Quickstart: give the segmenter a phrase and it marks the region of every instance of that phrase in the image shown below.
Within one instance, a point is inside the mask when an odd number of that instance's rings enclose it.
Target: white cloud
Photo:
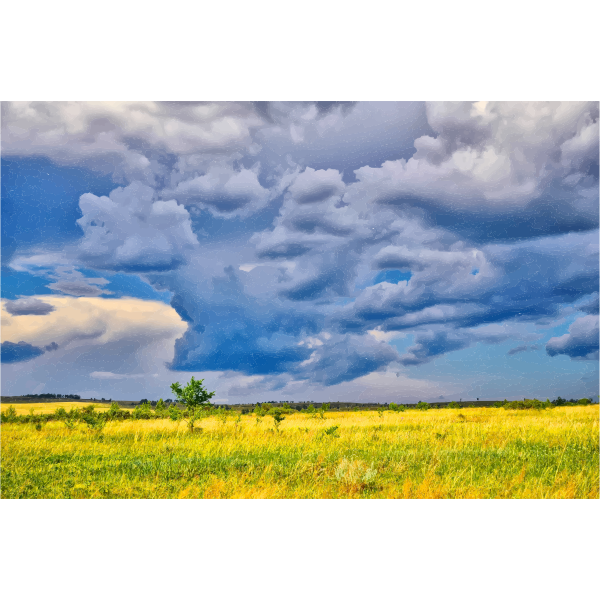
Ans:
[[[125,101],[5,101],[0,104],[0,156],[47,156],[61,164],[86,164],[102,170],[120,170],[131,179],[152,179],[152,149],[166,153],[191,154],[237,152],[251,145],[251,130],[263,123],[251,103],[216,101]]]
[[[2,305],[2,340],[15,342],[24,341],[36,346],[43,346],[56,342],[61,350],[65,350],[71,342],[83,341],[85,345],[102,345],[108,343],[134,341],[137,347],[155,343],[160,340],[170,340],[171,344],[186,331],[187,325],[171,307],[159,302],[127,298],[113,299],[85,297],[63,297],[50,295],[31,297],[36,301],[51,305],[55,309],[46,315],[33,315],[11,316],[6,309],[6,300]]]
[[[182,181],[173,189],[163,191],[163,197],[175,198],[185,204],[198,204],[207,207],[214,213],[221,216],[231,216],[255,211],[263,207],[270,197],[270,192],[261,186],[258,180],[258,173],[259,165],[254,169],[243,169],[236,171],[228,166],[211,166],[204,175]]]
[[[130,271],[158,271],[172,269],[185,262],[188,252],[198,246],[198,242],[191,228],[190,216],[184,207],[178,205],[175,200],[163,201],[153,201],[154,191],[146,185],[135,182],[125,188],[118,188],[112,191],[108,197],[99,197],[89,193],[82,195],[79,204],[84,216],[77,221],[85,233],[78,249],[80,259],[89,266],[101,268]]]
[[[579,199],[586,193],[585,170],[598,156],[598,105],[594,102],[494,102],[482,103],[457,102],[453,103],[428,103],[427,111],[429,123],[438,137],[423,136],[415,140],[416,153],[408,160],[387,161],[379,168],[366,166],[355,171],[360,183],[350,186],[349,197],[361,195],[373,201],[395,204],[416,200],[446,205],[456,210],[500,212],[525,207],[530,201],[543,195],[550,185],[559,185],[561,179],[579,171],[578,187],[572,191],[568,200],[575,207]],[[591,210],[587,204],[583,209]]]
[[[148,374],[120,374],[109,372],[95,371],[90,373],[90,377],[96,379],[112,380],[133,379],[145,378]]]

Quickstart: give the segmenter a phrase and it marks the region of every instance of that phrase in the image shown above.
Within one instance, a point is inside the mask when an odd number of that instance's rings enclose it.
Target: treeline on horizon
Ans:
[[[72,394],[60,394],[46,393],[44,394],[24,394],[15,397],[31,398],[54,399],[70,399],[79,400],[81,399],[80,395]]]
[[[14,406],[9,406],[7,410],[1,412],[1,423],[33,423],[39,431],[44,424],[50,421],[62,421],[70,430],[78,423],[86,424],[92,430],[100,431],[108,421],[129,420],[168,419],[178,422],[194,416],[194,409],[181,409],[175,404],[168,404],[161,399],[155,406],[148,402],[141,403],[131,411],[120,408],[117,403],[112,403],[110,408],[103,412],[96,412],[93,405],[80,408],[74,408],[68,411],[61,407],[57,408],[53,414],[35,414],[32,408],[28,415],[17,415]],[[545,410],[563,406],[586,406],[592,404],[591,399],[586,398],[567,400],[560,397],[552,401],[548,399],[544,402],[537,399],[525,399],[521,401],[512,401],[496,402],[492,406],[480,407],[452,402],[444,407],[423,402],[408,405],[392,403],[378,406],[377,410],[381,413],[386,411],[401,412],[408,410],[417,410],[421,411],[432,410],[482,408],[502,408],[508,410]],[[278,422],[284,419],[281,415],[305,412],[311,416],[324,418],[325,413],[331,410],[330,404],[323,404],[317,409],[312,403],[305,407],[291,407],[287,402],[280,406],[275,406],[271,403],[257,403],[252,413],[259,417],[277,413]],[[226,421],[229,407],[208,405],[202,408],[204,416],[215,416]],[[250,414],[250,409],[242,409],[240,414]],[[364,409],[356,407],[349,410],[357,412]]]

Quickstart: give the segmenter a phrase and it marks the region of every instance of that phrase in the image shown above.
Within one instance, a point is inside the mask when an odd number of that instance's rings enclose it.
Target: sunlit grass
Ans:
[[[48,422],[39,432],[30,424],[2,424],[2,498],[599,498],[598,406],[519,411],[489,408],[450,409],[379,414],[371,411],[327,413],[327,419],[312,418],[304,413],[289,414],[276,432],[272,418],[266,415],[258,424],[254,415],[230,415],[226,423],[212,417],[196,424],[203,429],[190,434],[185,424],[163,419],[147,421],[133,420],[109,422],[101,433],[92,432],[82,423],[71,430],[59,421]],[[38,405],[49,412],[63,404],[67,409],[76,403],[56,403]],[[27,414],[33,405],[20,405],[19,414]]]

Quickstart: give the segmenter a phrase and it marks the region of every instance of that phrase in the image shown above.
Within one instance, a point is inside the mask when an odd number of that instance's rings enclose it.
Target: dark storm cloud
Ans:
[[[15,343],[6,341],[1,343],[1,363],[8,363],[21,362],[31,360],[43,354],[45,350],[22,341]]]

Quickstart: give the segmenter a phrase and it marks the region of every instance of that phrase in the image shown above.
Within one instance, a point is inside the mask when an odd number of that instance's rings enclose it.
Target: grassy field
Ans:
[[[254,415],[230,415],[227,422],[211,417],[198,424],[203,430],[190,433],[184,424],[165,419],[114,421],[107,424],[102,432],[92,432],[82,423],[70,429],[60,421],[49,422],[38,431],[32,424],[3,423],[1,429],[1,498],[599,498],[599,406],[569,407],[546,410],[507,410],[500,408],[478,408],[376,413],[371,411],[327,413],[327,419],[312,418],[305,413],[288,414],[277,432],[272,418],[266,415],[258,424]],[[31,409],[52,411],[66,402],[16,407],[22,415]]]

